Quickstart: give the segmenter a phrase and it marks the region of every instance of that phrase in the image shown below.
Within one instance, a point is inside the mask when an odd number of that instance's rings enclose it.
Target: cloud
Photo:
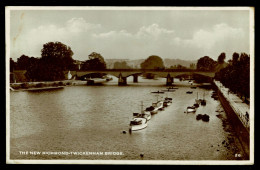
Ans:
[[[183,39],[172,29],[162,27],[156,23],[140,27],[136,32],[128,32],[130,31],[125,29],[111,30],[106,30],[99,24],[88,23],[82,18],[73,18],[61,25],[44,25],[28,30],[26,34],[21,35],[16,41],[16,46],[11,50],[13,55],[17,55],[14,57],[19,57],[23,54],[30,56],[39,57],[43,44],[52,41],[59,41],[71,47],[74,53],[73,59],[86,60],[86,56],[92,52],[98,52],[106,58],[146,58],[150,55],[158,55],[165,58],[197,59],[205,55],[208,55],[216,58],[222,52],[226,52],[231,53],[235,51],[244,50],[246,53],[249,49],[247,39],[243,29],[230,27],[228,24],[222,23],[214,25],[212,28],[206,29],[202,29],[195,31],[189,39]]]
[[[161,36],[164,34],[165,34],[169,35],[174,33],[174,30],[168,30],[164,28],[159,27],[159,25],[157,24],[152,24],[152,25],[145,27],[146,26],[141,27],[138,33],[137,34],[138,37],[148,36],[152,36],[156,37]]]
[[[227,24],[221,23],[222,24],[218,24],[213,27],[212,30],[200,30],[196,32],[191,40],[187,40],[186,43],[190,43],[191,45],[195,45],[199,47],[199,48],[203,48],[210,49],[214,48],[217,44],[218,43],[227,44],[224,42],[233,42],[238,39],[242,37],[243,37],[244,34],[242,29],[238,28],[233,28],[228,26]]]
[[[97,29],[101,28],[101,25],[99,24],[94,24],[88,23],[82,18],[73,18],[69,20],[68,20],[66,24],[66,30],[69,32],[74,32],[78,33],[85,32],[95,29]]]
[[[208,55],[213,58],[216,59],[221,52],[226,52],[228,56],[231,56],[233,52],[248,52],[249,48],[249,43],[247,38],[243,29],[239,28],[234,28],[224,23],[220,23],[222,24],[217,24],[212,27],[212,28],[207,30],[203,29],[196,31],[190,39],[182,39],[178,37],[173,38],[172,42],[171,43],[172,46],[178,47],[179,51],[183,51],[181,52],[184,53],[192,55],[190,52],[191,51],[199,57],[201,57],[205,55]],[[186,52],[184,48],[184,46],[186,48]]]

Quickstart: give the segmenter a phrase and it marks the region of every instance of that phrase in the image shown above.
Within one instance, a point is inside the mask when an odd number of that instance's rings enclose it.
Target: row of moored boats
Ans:
[[[198,99],[198,92],[197,95],[197,99],[195,99],[195,104],[194,102],[193,106],[188,106],[186,111],[187,113],[194,112],[192,113],[196,112],[196,110],[199,106],[200,105],[205,106],[206,104],[206,100],[204,98],[205,93],[204,95],[203,93],[203,99]]]
[[[139,113],[133,113],[133,117],[131,121],[130,122],[129,131],[135,131],[143,129],[147,127],[149,119],[150,120],[152,116],[152,115],[157,113],[160,111],[164,110],[165,107],[167,107],[172,104],[172,98],[166,97],[165,97],[164,101],[159,101],[152,103],[152,106],[148,107],[145,109],[143,109],[143,101],[141,104],[141,112]]]

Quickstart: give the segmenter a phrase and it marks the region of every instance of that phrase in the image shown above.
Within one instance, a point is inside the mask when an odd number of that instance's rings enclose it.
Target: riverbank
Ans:
[[[227,114],[232,125],[235,131],[244,151],[244,152],[247,156],[249,159],[250,152],[249,154],[250,149],[250,145],[249,147],[250,141],[250,125],[249,116],[250,110],[249,105],[248,105],[241,100],[236,94],[231,93],[228,88],[226,88],[218,81],[213,80],[214,86],[218,89],[218,93],[219,99],[224,109]]]
[[[14,83],[10,83],[10,90],[14,91],[25,90],[33,90],[46,89],[50,89],[59,88],[63,86],[68,86],[83,85],[87,85],[87,83],[86,81],[76,80],[65,80],[61,81],[55,81],[37,82],[32,82]]]

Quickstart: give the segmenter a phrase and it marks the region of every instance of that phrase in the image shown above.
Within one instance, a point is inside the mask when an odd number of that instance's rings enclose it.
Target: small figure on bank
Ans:
[[[246,120],[249,121],[249,115],[247,111],[246,113],[245,117],[246,115]]]

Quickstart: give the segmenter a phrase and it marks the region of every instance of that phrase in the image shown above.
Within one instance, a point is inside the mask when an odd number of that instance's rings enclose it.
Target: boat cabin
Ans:
[[[142,124],[142,120],[135,120],[137,119],[130,121],[130,125],[138,125]]]

